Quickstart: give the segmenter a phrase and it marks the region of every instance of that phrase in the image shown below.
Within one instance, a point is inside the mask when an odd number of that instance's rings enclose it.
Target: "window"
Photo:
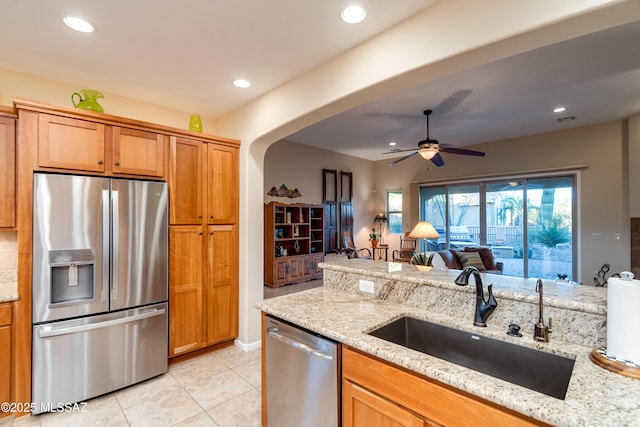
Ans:
[[[426,250],[460,249],[466,246],[487,246],[492,248],[496,261],[504,263],[503,274],[512,276],[556,279],[560,273],[571,280],[576,280],[575,226],[576,222],[575,193],[575,175],[562,175],[506,179],[458,184],[448,184],[430,187],[423,184],[420,190],[420,218],[432,223],[442,237],[428,241]]]
[[[387,205],[389,232],[391,234],[402,234],[402,190],[395,190],[393,191],[387,191]]]

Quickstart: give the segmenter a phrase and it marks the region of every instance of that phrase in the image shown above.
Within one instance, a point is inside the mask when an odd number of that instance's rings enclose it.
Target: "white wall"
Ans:
[[[629,147],[628,154],[629,184],[629,205],[630,217],[640,217],[640,137],[640,114],[636,114],[628,120],[628,143]]]
[[[354,223],[354,240],[357,247],[368,247],[368,237],[367,232],[373,225],[373,219],[376,213],[373,195],[374,175],[373,177],[374,163],[370,161],[288,141],[282,140],[270,146],[266,153],[264,161],[264,204],[273,201],[284,203],[299,203],[322,204],[322,169],[336,169],[338,174],[338,186],[340,171],[353,173]],[[302,197],[293,199],[272,197],[265,194],[274,186],[278,189],[283,183],[290,189],[297,188],[302,193]]]
[[[388,160],[376,162],[375,177],[376,186],[399,186],[406,188],[413,182],[436,182],[444,180],[457,180],[551,170],[574,170],[576,166],[587,166],[580,171],[579,214],[580,233],[579,238],[579,279],[591,284],[593,275],[605,262],[611,264],[612,271],[621,271],[630,267],[629,213],[627,184],[628,180],[626,152],[626,123],[618,121],[604,124],[477,145],[470,148],[486,152],[486,156],[482,158],[443,154],[445,166],[438,168],[418,155],[392,167],[387,167]],[[418,211],[418,187],[414,184],[404,207],[415,218],[407,230],[416,223]],[[601,240],[592,240],[592,233],[600,233]],[[622,240],[615,240],[615,234],[621,234]]]

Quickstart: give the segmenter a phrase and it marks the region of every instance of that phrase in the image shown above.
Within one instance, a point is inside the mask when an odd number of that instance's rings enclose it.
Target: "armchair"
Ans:
[[[353,241],[352,235],[350,231],[343,231],[343,248],[346,254],[349,259],[357,258],[370,259],[372,255],[370,250],[367,248],[363,248],[357,249]]]
[[[417,244],[417,239],[408,237],[408,233],[406,233],[400,237],[400,250],[393,250],[392,256],[393,262],[411,262],[413,256],[415,252]]]

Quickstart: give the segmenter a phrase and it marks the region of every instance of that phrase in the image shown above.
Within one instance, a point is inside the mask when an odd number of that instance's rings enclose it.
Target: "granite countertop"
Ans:
[[[8,302],[18,300],[17,273],[14,269],[9,271],[0,271],[0,303],[4,302]]]
[[[550,343],[537,343],[527,335],[521,338],[507,336],[504,329],[490,324],[487,328],[475,328],[470,319],[436,313],[405,304],[387,301],[370,295],[326,286],[262,301],[256,304],[258,309],[410,370],[536,419],[556,426],[625,426],[640,425],[640,381],[602,369],[588,359],[593,348],[565,342],[552,338]],[[368,335],[367,333],[398,318],[406,315],[530,347],[574,357],[576,361],[565,400],[560,400],[460,366]],[[581,286],[559,284],[559,286],[548,285],[545,289],[545,303],[570,306],[582,310],[606,313],[606,295],[603,303],[602,290]],[[416,267],[407,265],[402,274],[393,263],[360,261],[356,263],[341,261],[324,264],[325,268],[354,272],[361,268],[370,276],[375,275],[401,277],[403,281],[424,281],[424,277],[414,273]],[[526,300],[538,297],[530,289],[530,281],[491,275],[493,283],[501,282],[501,292],[495,291],[497,296],[512,293],[512,297]],[[451,286],[457,272],[443,271],[430,275],[430,286]]]

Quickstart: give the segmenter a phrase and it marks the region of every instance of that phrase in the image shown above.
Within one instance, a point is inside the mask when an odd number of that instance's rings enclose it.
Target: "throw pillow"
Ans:
[[[467,267],[472,266],[476,268],[480,271],[487,271],[478,252],[456,252],[456,254],[460,260],[463,269]]]
[[[464,250],[466,252],[478,252],[481,258],[486,270],[499,270],[496,265],[494,255],[491,248],[486,247],[465,247]]]

